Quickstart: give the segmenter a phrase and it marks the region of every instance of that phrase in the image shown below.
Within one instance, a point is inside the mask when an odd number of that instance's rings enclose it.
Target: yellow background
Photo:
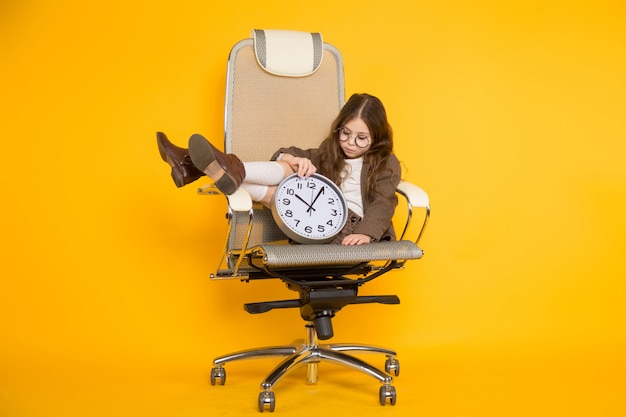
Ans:
[[[426,258],[363,288],[363,293],[398,293],[401,306],[352,306],[335,318],[336,341],[359,341],[396,347],[406,364],[400,379],[407,378],[396,408],[371,405],[371,413],[416,412],[422,415],[625,415],[626,283],[626,157],[626,7],[622,1],[376,1],[282,0],[226,2],[188,1],[86,2],[82,1],[14,0],[0,3],[0,136],[2,140],[2,230],[0,305],[0,409],[20,415],[141,415],[144,409],[155,415],[212,415],[219,397],[232,390],[211,391],[205,379],[214,356],[239,348],[287,342],[301,336],[301,320],[295,310],[251,316],[242,311],[242,303],[293,296],[279,282],[210,282],[208,276],[218,264],[224,230],[224,203],[218,198],[196,196],[194,186],[176,189],[156,149],[155,132],[160,129],[181,146],[193,132],[221,141],[226,61],[230,47],[254,28],[318,31],[344,53],[347,94],[367,91],[383,99],[396,135],[396,152],[407,168],[406,179],[428,190],[434,214],[423,242]],[[247,377],[252,381],[229,407],[254,413],[257,384],[265,367]],[[352,407],[349,397],[342,397],[340,407]],[[188,376],[196,385],[186,392]]]

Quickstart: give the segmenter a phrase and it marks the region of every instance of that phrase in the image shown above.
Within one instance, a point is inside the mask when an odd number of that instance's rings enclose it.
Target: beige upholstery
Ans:
[[[237,154],[243,161],[266,160],[280,147],[297,145],[302,148],[317,147],[329,133],[330,125],[344,103],[343,66],[339,53],[331,46],[325,45],[322,62],[318,70],[311,75],[297,78],[277,76],[264,71],[259,65],[255,57],[252,39],[247,39],[237,44],[232,50],[228,67],[225,139],[225,148],[227,152]]]

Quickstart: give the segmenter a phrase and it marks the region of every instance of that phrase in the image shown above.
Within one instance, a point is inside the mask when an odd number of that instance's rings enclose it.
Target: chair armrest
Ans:
[[[407,214],[406,222],[399,238],[400,240],[408,238],[407,233],[410,229],[411,240],[418,244],[426,226],[430,215],[430,206],[428,194],[421,188],[411,183],[402,180],[397,187],[396,191],[406,199],[408,213]],[[410,227],[412,223],[413,213],[413,208],[423,208],[425,212],[423,219],[418,231],[415,231],[414,227]]]
[[[408,202],[412,207],[416,207],[429,208],[429,196],[424,190],[417,186],[411,183],[405,181],[401,181],[398,186],[397,189],[398,192],[405,196]]]
[[[240,187],[232,194],[226,196],[216,188],[214,184],[207,184],[197,189],[198,194],[203,195],[224,195],[228,203],[228,210],[229,228],[226,239],[225,251],[222,257],[218,271],[223,269],[224,266],[229,265],[225,268],[232,270],[231,274],[233,277],[239,275],[239,269],[244,258],[244,254],[248,252],[248,244],[252,228],[254,212],[252,199],[250,195],[244,188]],[[239,223],[241,218],[245,218],[245,231],[241,245],[241,249],[235,250],[230,250],[231,237],[237,236],[234,232],[234,223]],[[233,252],[239,255],[234,265],[230,265],[228,259]],[[212,277],[216,276],[212,273]]]
[[[250,195],[243,187],[239,187],[234,193],[226,196],[228,200],[228,204],[232,211],[236,211],[249,212],[253,207],[253,203],[252,199]]]
[[[250,195],[246,190],[241,187],[239,187],[233,194],[224,196],[227,198],[229,207],[232,211],[238,211],[249,212],[253,206],[253,202]],[[215,186],[214,184],[208,184],[201,187],[197,190],[198,194],[203,195],[223,195]]]

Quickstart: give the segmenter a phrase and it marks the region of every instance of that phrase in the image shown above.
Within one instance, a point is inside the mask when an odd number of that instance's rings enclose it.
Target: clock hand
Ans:
[[[308,206],[307,212],[312,209],[314,211],[316,210],[311,206],[313,205],[308,204],[303,198],[296,194],[295,197],[301,201]]]
[[[308,213],[311,210],[315,210],[313,207],[313,206],[317,200],[324,191],[324,188],[326,187],[323,186],[318,193],[307,210]]]

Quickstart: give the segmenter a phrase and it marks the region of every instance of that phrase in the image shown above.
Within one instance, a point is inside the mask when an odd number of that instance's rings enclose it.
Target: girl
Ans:
[[[281,148],[272,157],[271,161],[242,163],[235,155],[222,153],[200,135],[194,135],[189,139],[189,151],[172,145],[162,133],[156,133],[161,156],[172,168],[172,177],[179,187],[194,181],[203,175],[209,176],[223,193],[231,194],[240,186],[247,190],[254,200],[269,206],[277,186],[285,177],[294,173],[306,177],[317,172],[329,178],[339,186],[346,198],[349,210],[348,222],[340,234],[331,242],[347,245],[358,245],[380,240],[395,240],[395,235],[391,221],[397,202],[395,190],[400,180],[401,167],[393,152],[392,129],[387,120],[386,112],[382,103],[378,98],[367,94],[353,94],[345,104],[331,126],[331,132],[318,149]]]

